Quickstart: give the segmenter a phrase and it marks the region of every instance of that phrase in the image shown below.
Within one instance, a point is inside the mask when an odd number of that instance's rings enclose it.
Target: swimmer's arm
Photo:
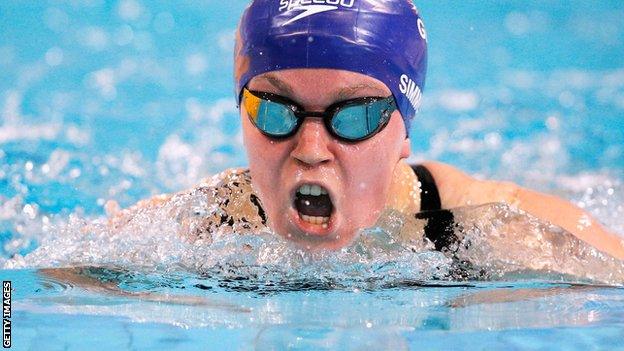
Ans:
[[[38,273],[44,277],[48,278],[95,293],[121,297],[138,299],[145,301],[170,304],[211,307],[218,310],[222,310],[238,312],[249,312],[250,310],[245,307],[231,304],[227,302],[215,300],[208,297],[189,295],[172,295],[164,293],[126,291],[120,288],[117,282],[97,279],[88,274],[88,269],[97,267],[69,267],[65,268],[53,268],[39,269]],[[72,299],[69,296],[68,300]]]
[[[110,229],[118,229],[124,226],[139,214],[143,212],[163,206],[170,201],[173,195],[169,194],[160,194],[148,199],[141,200],[132,206],[125,209],[122,209],[116,201],[110,200],[104,205],[105,212],[108,218],[107,224]]]
[[[624,260],[624,241],[617,235],[608,231],[586,212],[569,202],[554,196],[533,191],[509,182],[483,181],[475,179],[451,166],[434,162],[423,163],[431,172],[439,189],[443,208],[450,208],[471,205],[478,205],[495,202],[502,202],[522,210],[538,218],[563,228],[581,240],[601,251],[621,260]]]
[[[107,215],[106,224],[107,229],[113,233],[118,233],[122,232],[131,233],[141,233],[144,224],[163,217],[174,219],[180,224],[178,234],[181,239],[189,239],[193,241],[197,239],[205,239],[209,237],[210,232],[206,230],[208,224],[213,222],[208,218],[193,216],[189,216],[190,212],[184,210],[189,208],[184,206],[180,207],[173,204],[176,200],[176,196],[188,194],[189,191],[172,194],[164,194],[155,196],[151,198],[142,200],[128,208],[124,209],[120,209],[119,205],[113,201],[109,201],[105,206],[105,210]],[[90,226],[86,226],[84,230],[88,231],[92,229]],[[187,214],[188,215],[180,215],[180,211]]]

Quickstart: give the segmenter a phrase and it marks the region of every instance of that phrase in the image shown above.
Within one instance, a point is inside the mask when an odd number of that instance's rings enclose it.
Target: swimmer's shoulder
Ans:
[[[251,177],[248,168],[228,168],[219,173],[213,175],[203,179],[192,189],[197,189],[215,187],[223,186],[227,184],[251,184]]]
[[[247,168],[229,168],[220,173],[205,179],[192,191],[206,197],[211,205],[211,211],[204,215],[203,232],[213,232],[217,230],[225,230],[241,234],[256,233],[266,229],[267,217],[258,197],[253,188],[250,173]]]
[[[263,230],[266,224],[266,216],[258,198],[251,185],[251,177],[248,169],[242,168],[231,168],[204,179],[191,188],[171,194],[162,194],[140,201],[127,209],[120,209],[116,202],[111,202],[106,205],[108,227],[114,231],[122,231],[136,221],[165,215],[177,221],[180,225],[180,235],[187,237],[200,237],[209,236],[219,230],[225,229],[239,233]]]
[[[447,209],[466,206],[498,202],[499,203],[505,203],[513,206],[516,205],[519,187],[513,182],[485,180],[478,179],[450,165],[444,163],[432,161],[420,162],[431,174],[437,187],[440,197],[441,207]]]
[[[395,209],[403,213],[416,213],[426,210],[450,209],[467,206],[480,205],[490,203],[505,203],[512,206],[516,206],[520,187],[514,183],[503,181],[481,180],[471,176],[453,166],[439,162],[427,161],[411,164],[403,160],[395,169],[387,203],[389,208]]]
[[[525,212],[545,222],[562,228],[576,237],[601,251],[621,260],[624,260],[624,240],[618,235],[605,228],[589,213],[570,202],[556,196],[531,190],[508,181],[482,180],[470,176],[454,167],[439,162],[424,162],[423,164],[431,173],[438,187],[443,208],[451,208],[492,203],[504,203],[515,209]]]

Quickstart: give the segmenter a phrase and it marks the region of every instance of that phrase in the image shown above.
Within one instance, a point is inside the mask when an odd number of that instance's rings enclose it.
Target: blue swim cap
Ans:
[[[426,33],[416,8],[410,0],[253,0],[242,16],[237,35],[235,54],[235,71],[236,97],[239,98],[242,90],[253,77],[271,71],[300,68],[321,68],[347,70],[368,75],[385,83],[395,98],[407,130],[420,104],[426,74],[427,56]]]

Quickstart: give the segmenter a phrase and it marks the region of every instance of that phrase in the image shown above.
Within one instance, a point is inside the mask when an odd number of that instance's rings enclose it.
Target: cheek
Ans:
[[[347,205],[341,207],[345,218],[347,219],[348,227],[354,233],[359,229],[373,226],[374,225],[386,204],[390,184],[389,180],[391,175],[389,164],[384,163],[383,157],[372,149],[370,152],[361,152],[360,155],[369,157],[354,157],[345,163],[345,167],[343,203]]]
[[[243,138],[254,186],[259,192],[263,201],[265,204],[274,202],[273,198],[276,194],[275,189],[279,187],[279,183],[274,179],[281,179],[280,174],[281,166],[287,158],[289,153],[287,143],[279,143],[269,139],[259,132],[249,121],[244,118],[242,124],[243,134]]]
[[[264,171],[271,170],[270,166],[274,164],[279,157],[280,151],[280,145],[269,139],[257,130],[246,117],[242,119],[243,138],[245,147],[252,172],[260,173],[264,173]]]
[[[392,156],[378,148],[372,148],[368,150],[360,150],[352,155],[349,159],[344,161],[345,169],[345,178],[347,186],[352,193],[351,195],[359,198],[363,197],[368,199],[368,202],[373,202],[378,203],[380,198],[385,199],[385,195],[386,191],[389,186],[391,178],[396,161]]]
[[[404,132],[403,123],[399,116],[393,117],[388,126],[376,136],[359,144],[341,146],[340,151],[346,185],[350,192],[349,196],[363,200],[362,205],[369,205],[377,208],[385,203],[395,167],[401,158],[401,151],[403,146]]]

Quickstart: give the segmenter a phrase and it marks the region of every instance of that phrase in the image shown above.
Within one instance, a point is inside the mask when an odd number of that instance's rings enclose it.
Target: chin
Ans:
[[[317,250],[339,250],[351,243],[355,233],[352,231],[345,230],[340,228],[332,228],[333,231],[325,232],[320,235],[318,231],[313,229],[309,231],[302,230],[298,225],[290,225],[282,230],[275,228],[274,231],[284,238],[294,243],[298,246],[306,250],[314,251]]]

